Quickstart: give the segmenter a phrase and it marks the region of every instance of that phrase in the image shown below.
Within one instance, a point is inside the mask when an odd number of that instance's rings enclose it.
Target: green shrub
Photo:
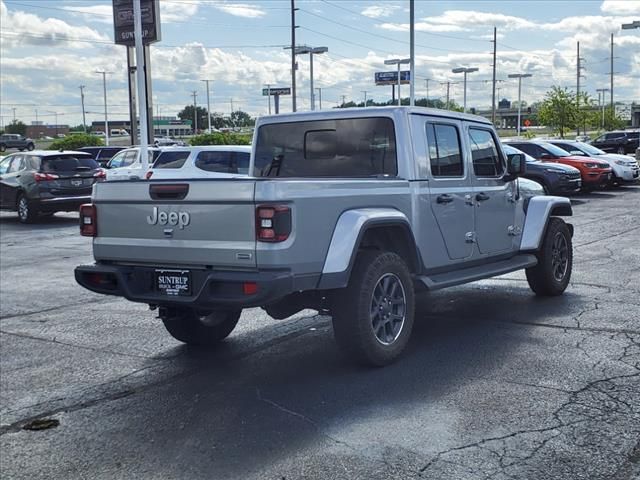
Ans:
[[[190,143],[192,146],[213,145],[251,145],[251,135],[247,134],[239,134],[231,132],[215,132],[211,134],[207,133],[194,136],[190,139]]]
[[[63,138],[57,139],[52,142],[48,149],[51,150],[76,150],[82,147],[89,146],[101,146],[104,144],[101,138],[96,136],[82,133],[77,134],[73,133]]]

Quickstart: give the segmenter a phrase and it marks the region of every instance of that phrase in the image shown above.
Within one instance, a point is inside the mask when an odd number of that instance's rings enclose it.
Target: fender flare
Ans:
[[[341,288],[347,285],[359,246],[366,231],[372,227],[385,226],[401,226],[407,230],[413,243],[412,247],[415,251],[418,263],[420,258],[407,216],[403,213],[393,208],[362,208],[344,211],[339,217],[333,232],[329,248],[326,255],[321,277],[318,285],[318,289],[328,289]]]
[[[547,227],[548,221],[551,216],[573,216],[572,208],[570,200],[566,197],[550,196],[535,196],[530,199],[528,206],[523,229],[520,251],[535,251],[539,249],[545,232]]]

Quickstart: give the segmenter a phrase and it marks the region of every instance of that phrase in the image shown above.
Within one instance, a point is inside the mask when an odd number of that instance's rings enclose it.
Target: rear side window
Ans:
[[[458,130],[455,126],[451,125],[428,123],[426,127],[427,131],[427,139],[432,177],[458,177],[464,175],[464,170]]]
[[[527,144],[513,144],[514,147],[527,154],[537,159],[541,157],[545,153],[542,148],[534,144],[529,143]]]
[[[271,124],[260,127],[257,136],[254,174],[258,176],[303,177],[365,177],[382,175],[397,176],[396,142],[393,122],[390,118],[380,117],[343,119]]]
[[[469,128],[469,136],[472,154],[472,160],[475,175],[479,177],[497,177],[503,174],[504,168],[503,162],[500,155],[494,138],[490,131],[473,128]]]
[[[249,165],[249,154],[244,152],[205,151],[198,153],[194,166],[202,170],[210,172],[247,174]]]
[[[640,138],[640,132],[631,132],[627,133],[628,138],[636,139]]]
[[[97,162],[89,156],[69,155],[60,155],[58,156],[52,156],[43,158],[41,162],[41,171],[50,173],[59,172],[66,172],[80,170],[91,170],[99,168],[99,166]]]
[[[154,169],[161,168],[172,168],[174,169],[181,168],[184,164],[190,153],[189,151],[164,151],[166,152],[161,152],[153,166]]]

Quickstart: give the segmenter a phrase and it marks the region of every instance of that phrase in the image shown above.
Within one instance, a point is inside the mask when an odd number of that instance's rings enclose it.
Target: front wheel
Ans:
[[[571,277],[573,256],[571,232],[566,223],[561,218],[551,217],[549,221],[540,250],[537,254],[538,264],[533,267],[526,269],[526,276],[530,287],[538,296],[554,296],[561,295],[567,287]]]
[[[617,153],[623,155],[627,154],[626,153],[624,146],[619,146],[617,149]]]
[[[415,297],[413,282],[408,267],[402,258],[395,253],[365,250],[358,254],[347,287],[337,293],[333,300],[333,323],[334,335],[338,344],[345,353],[358,363],[373,366],[383,366],[392,362],[400,355],[408,343],[414,322]]]
[[[33,151],[35,147],[33,143],[29,143],[27,146],[27,150],[29,151]]]
[[[182,342],[190,345],[205,346],[213,346],[229,336],[236,326],[241,314],[241,310],[219,311],[200,311],[189,308],[181,308],[171,309],[161,309],[160,316],[166,329],[172,337]]]

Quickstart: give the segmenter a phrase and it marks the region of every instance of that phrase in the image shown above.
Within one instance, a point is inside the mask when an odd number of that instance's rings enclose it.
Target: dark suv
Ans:
[[[78,150],[84,152],[91,154],[94,159],[98,162],[101,167],[106,167],[110,159],[116,154],[127,147],[109,146],[91,146],[89,147],[83,147]]]
[[[34,151],[29,153],[17,153],[9,155],[0,161],[0,209],[18,211],[19,220],[23,223],[32,223],[40,214],[51,215],[58,211],[77,211],[81,204],[90,202],[93,183],[105,179],[105,173],[88,153],[69,151]]]
[[[523,176],[539,183],[544,189],[546,194],[556,195],[554,194],[565,195],[579,192],[582,186],[581,174],[578,169],[571,166],[558,163],[552,164],[539,161],[518,149],[510,145],[503,144],[503,150],[508,155],[517,154],[521,154],[525,155],[526,163],[526,172]]]
[[[21,151],[27,150],[32,151],[35,147],[33,140],[18,134],[4,134],[0,136],[0,152],[3,152],[10,148],[18,149]]]
[[[612,153],[625,154],[634,153],[639,146],[640,142],[640,130],[628,130],[626,131],[615,131],[606,133],[598,137],[590,143],[592,145],[606,152]]]

